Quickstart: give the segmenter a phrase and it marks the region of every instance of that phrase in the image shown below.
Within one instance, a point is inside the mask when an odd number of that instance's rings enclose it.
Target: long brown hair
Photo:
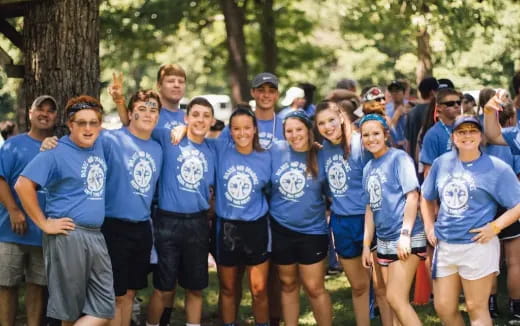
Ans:
[[[341,112],[337,104],[331,101],[323,101],[318,103],[316,107],[315,116],[315,122],[314,126],[316,134],[319,134],[317,122],[317,117],[321,112],[329,109],[336,112],[341,119]],[[347,129],[346,122],[344,119],[341,123],[341,129],[342,133],[341,138],[341,145],[343,149],[344,155],[343,153],[343,157],[346,161],[350,153],[350,145],[349,136],[346,131]]]

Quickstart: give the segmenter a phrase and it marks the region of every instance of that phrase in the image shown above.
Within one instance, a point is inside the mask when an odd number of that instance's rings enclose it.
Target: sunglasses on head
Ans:
[[[448,101],[439,103],[439,104],[447,106],[447,107],[451,107],[456,106],[454,105],[460,106],[462,102],[460,101],[462,100],[458,100],[456,101]]]

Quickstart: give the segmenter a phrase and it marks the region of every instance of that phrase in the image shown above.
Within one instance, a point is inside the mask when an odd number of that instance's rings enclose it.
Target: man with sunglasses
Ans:
[[[453,124],[457,116],[461,114],[461,97],[460,93],[453,89],[449,88],[442,88],[436,95],[436,104],[435,109],[437,113],[438,120],[426,133],[424,137],[419,159],[424,166],[424,177],[426,177],[433,162],[436,158],[447,152],[452,150],[451,136],[453,128]]]

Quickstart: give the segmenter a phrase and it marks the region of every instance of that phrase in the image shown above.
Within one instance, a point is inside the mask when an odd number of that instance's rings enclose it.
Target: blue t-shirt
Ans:
[[[126,126],[120,129],[104,131],[100,136],[108,169],[106,189],[106,216],[137,222],[149,220],[152,199],[160,173],[162,164],[162,148],[155,140],[143,140],[131,134]]]
[[[311,174],[307,173],[307,152],[297,152],[291,149],[287,142],[276,142],[271,148],[272,159],[271,190],[269,208],[270,206],[270,215],[281,225],[294,231],[306,234],[327,234],[328,230],[325,215],[326,210],[324,193],[325,175],[320,172],[315,179]]]
[[[489,155],[491,155],[499,158],[510,166],[517,175],[520,174],[520,155],[513,155],[509,146],[499,145],[488,144],[484,148],[485,152]]]
[[[169,109],[163,107],[160,111],[159,118],[157,125],[158,128],[165,128],[169,130],[170,130],[180,125],[185,125],[184,116],[185,118],[185,113],[183,110],[179,109],[178,111],[174,111],[168,110]]]
[[[432,126],[426,133],[423,140],[422,146],[419,157],[420,162],[428,165],[432,165],[435,159],[443,154],[452,150],[452,142],[451,140],[452,126],[446,125],[440,120]]]
[[[332,200],[331,210],[336,214],[346,216],[364,214],[366,209],[366,204],[367,199],[362,199],[365,195],[362,182],[363,174],[363,169],[367,162],[372,158],[372,154],[364,150],[361,143],[361,136],[359,132],[354,132],[351,138],[350,151],[347,161],[343,157],[344,152],[341,145],[335,145],[326,140],[324,141],[323,146],[319,153],[320,161],[320,170],[327,176],[328,188],[328,193]]]
[[[503,128],[502,131],[502,135],[504,139],[510,147],[513,155],[520,155],[520,126],[513,126],[515,127]]]
[[[210,187],[214,185],[215,169],[215,153],[206,140],[199,144],[191,141],[185,136],[178,145],[171,144],[169,129],[157,128],[153,131],[153,138],[160,142],[163,152],[163,164],[162,171],[159,181],[159,208],[167,211],[179,213],[195,213],[209,209]]]
[[[102,144],[97,140],[91,148],[82,148],[73,143],[67,135],[60,139],[57,148],[39,153],[27,166],[21,174],[47,190],[46,205],[44,211],[48,217],[54,218],[71,217],[77,225],[91,227],[101,227],[105,216],[105,188],[107,168],[105,161]]]
[[[25,234],[21,236],[13,232],[11,227],[10,220],[7,209],[0,203],[0,242],[6,242],[38,246],[42,246],[42,232],[26,214],[14,189],[14,186],[20,174],[26,166],[40,151],[41,142],[35,139],[31,138],[28,134],[24,133],[9,138],[0,149],[0,175],[7,183],[15,201],[18,206],[26,216],[27,230]],[[45,193],[43,189],[39,189],[37,193],[40,207],[45,207]]]
[[[283,120],[277,117],[275,119],[267,120],[261,120],[257,119],[259,134],[260,145],[265,149],[269,149],[275,141],[280,140],[285,140],[283,132]],[[228,124],[223,130],[219,138],[220,139],[232,140]],[[273,130],[274,132],[274,138],[273,135]]]
[[[268,210],[268,205],[264,190],[270,180],[271,172],[271,155],[270,151],[264,151],[260,152],[254,151],[247,155],[239,153],[235,148],[234,143],[220,139],[213,142],[216,148],[217,158],[216,183],[216,210],[217,216],[227,219],[245,221],[253,221],[265,215]]]
[[[402,143],[405,139],[405,132],[407,120],[407,116],[406,114],[402,114],[399,118],[397,124],[394,128],[392,128],[393,132],[392,135],[394,142],[398,143]],[[390,118],[392,118],[395,112],[395,104],[394,102],[390,102],[385,105],[385,110],[387,114]],[[403,103],[407,103],[406,99]]]
[[[426,200],[440,199],[440,207],[435,226],[436,237],[449,243],[470,243],[475,234],[469,233],[471,229],[478,228],[493,220],[496,214],[497,204],[509,209],[520,203],[520,185],[515,174],[509,166],[500,159],[483,153],[477,160],[470,162],[461,162],[456,151],[452,151],[443,155],[436,160],[422,186],[422,194]]]
[[[389,241],[397,240],[399,238],[403,220],[406,198],[406,194],[419,188],[419,184],[417,178],[413,162],[406,152],[391,147],[382,157],[370,160],[364,168],[363,177],[363,185],[368,198],[368,203],[373,213],[377,238],[382,240]],[[423,224],[420,218],[416,216],[415,224],[411,233],[414,235],[423,231]]]

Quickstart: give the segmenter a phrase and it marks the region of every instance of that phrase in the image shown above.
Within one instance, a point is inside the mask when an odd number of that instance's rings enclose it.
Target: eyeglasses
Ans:
[[[71,122],[75,123],[79,128],[84,128],[88,126],[94,128],[96,128],[100,126],[101,122],[98,120],[84,121],[86,120],[77,120],[79,121],[72,120]]]
[[[438,104],[443,105],[444,105],[448,107],[460,106],[462,102],[459,100],[455,101],[451,101],[441,102]]]

